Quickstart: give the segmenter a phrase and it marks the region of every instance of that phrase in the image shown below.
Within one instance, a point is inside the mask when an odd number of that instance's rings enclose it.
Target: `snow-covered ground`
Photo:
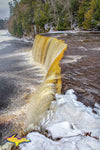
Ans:
[[[70,30],[62,31],[54,31],[52,27],[48,33],[56,33],[54,34],[59,33],[57,34],[66,33],[64,34],[70,33],[75,34],[79,32],[80,33],[94,33],[95,32],[96,33],[100,33],[100,31],[87,31],[78,29],[78,28],[74,30]]]
[[[67,91],[65,95],[56,94],[56,100],[51,104],[51,108],[48,112],[47,117],[47,119],[42,122],[41,125],[41,130],[45,135],[42,134],[37,132],[32,132],[27,135],[27,137],[32,141],[29,143],[25,143],[20,145],[21,150],[100,150],[100,107],[97,103],[94,109],[92,109],[89,107],[87,107],[80,102],[77,101],[77,98],[72,89],[71,89]]]

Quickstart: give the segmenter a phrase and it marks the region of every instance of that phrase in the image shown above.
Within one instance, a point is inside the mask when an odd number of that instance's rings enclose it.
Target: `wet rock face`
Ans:
[[[85,105],[93,107],[96,102],[100,104],[100,34],[96,33],[91,33],[86,34],[82,33],[76,33],[78,34],[71,35],[71,34],[66,36],[65,38],[63,35],[62,39],[68,44],[68,49],[65,53],[63,58],[61,61],[62,74],[64,74],[64,76],[62,79],[63,83],[62,84],[62,93],[65,93],[67,89],[72,88],[74,89],[77,95],[79,101],[83,102]]]

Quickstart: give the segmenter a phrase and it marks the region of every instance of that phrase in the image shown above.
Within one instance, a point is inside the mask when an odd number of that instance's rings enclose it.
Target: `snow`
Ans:
[[[84,33],[95,33],[93,32],[98,33],[100,33],[100,31],[87,31],[78,29],[78,28],[74,30],[70,30],[62,31],[54,31],[52,27],[51,29],[48,33],[62,34],[65,33],[71,34]]]
[[[51,103],[51,108],[48,112],[46,121],[41,122],[41,129],[42,133],[35,132],[31,132],[26,136],[32,141],[29,143],[25,143],[20,145],[20,149],[23,150],[99,150],[100,148],[100,107],[97,103],[94,110],[98,113],[96,114],[92,113],[93,109],[89,107],[86,107],[85,105],[78,101],[76,95],[74,94],[74,90],[71,89],[67,91],[65,95],[56,94],[55,96],[56,100]],[[43,133],[47,135],[46,136],[42,134]]]
[[[53,31],[53,29],[52,29],[47,33],[53,33],[57,34],[70,33],[76,34],[76,33],[80,31],[71,30],[63,31]]]
[[[53,125],[46,128],[49,132],[49,135],[52,135],[53,140],[54,139],[60,137],[58,138],[62,138],[63,136],[63,138],[68,136],[72,136],[82,133],[80,131],[76,129],[77,130],[73,130],[73,126],[70,124],[68,123],[70,122],[64,121],[63,122],[59,122],[54,124]]]

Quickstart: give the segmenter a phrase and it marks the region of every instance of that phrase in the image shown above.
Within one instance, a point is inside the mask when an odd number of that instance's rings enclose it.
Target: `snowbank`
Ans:
[[[41,123],[41,127],[42,131],[47,135],[45,136],[37,132],[32,132],[27,135],[27,137],[31,139],[31,143],[25,143],[20,145],[21,150],[99,150],[100,146],[100,106],[96,104],[96,108],[94,109],[96,113],[93,113],[93,110],[89,107],[87,107],[80,102],[77,101],[77,98],[73,90],[68,90],[65,95],[56,94],[56,101],[52,102],[51,106],[51,110],[48,112],[48,116],[46,120],[45,121]],[[55,113],[52,112],[56,111],[55,112]]]

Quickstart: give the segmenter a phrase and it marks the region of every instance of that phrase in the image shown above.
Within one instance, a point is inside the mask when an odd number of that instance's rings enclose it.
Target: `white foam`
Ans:
[[[1,43],[0,46],[0,50],[1,50],[11,45],[12,44],[5,44]]]
[[[86,51],[87,51],[87,47],[86,49],[84,46],[80,46],[76,48],[82,49]]]
[[[0,42],[10,41],[8,40],[12,41],[10,40],[17,40],[27,42],[32,42],[33,44],[33,38],[32,37],[28,37],[24,38],[26,37],[18,38],[17,38],[11,35],[8,30],[0,30]],[[5,45],[4,49],[6,47]]]
[[[91,48],[88,50],[100,51],[100,47],[96,47],[95,48]]]
[[[74,61],[74,63],[78,61],[79,60],[85,56],[75,55],[68,55],[65,60],[64,58],[61,62],[62,63],[73,63]]]
[[[9,30],[0,30],[0,42],[4,42],[5,41],[17,39],[17,38],[14,37],[10,35],[11,34],[7,31]]]

